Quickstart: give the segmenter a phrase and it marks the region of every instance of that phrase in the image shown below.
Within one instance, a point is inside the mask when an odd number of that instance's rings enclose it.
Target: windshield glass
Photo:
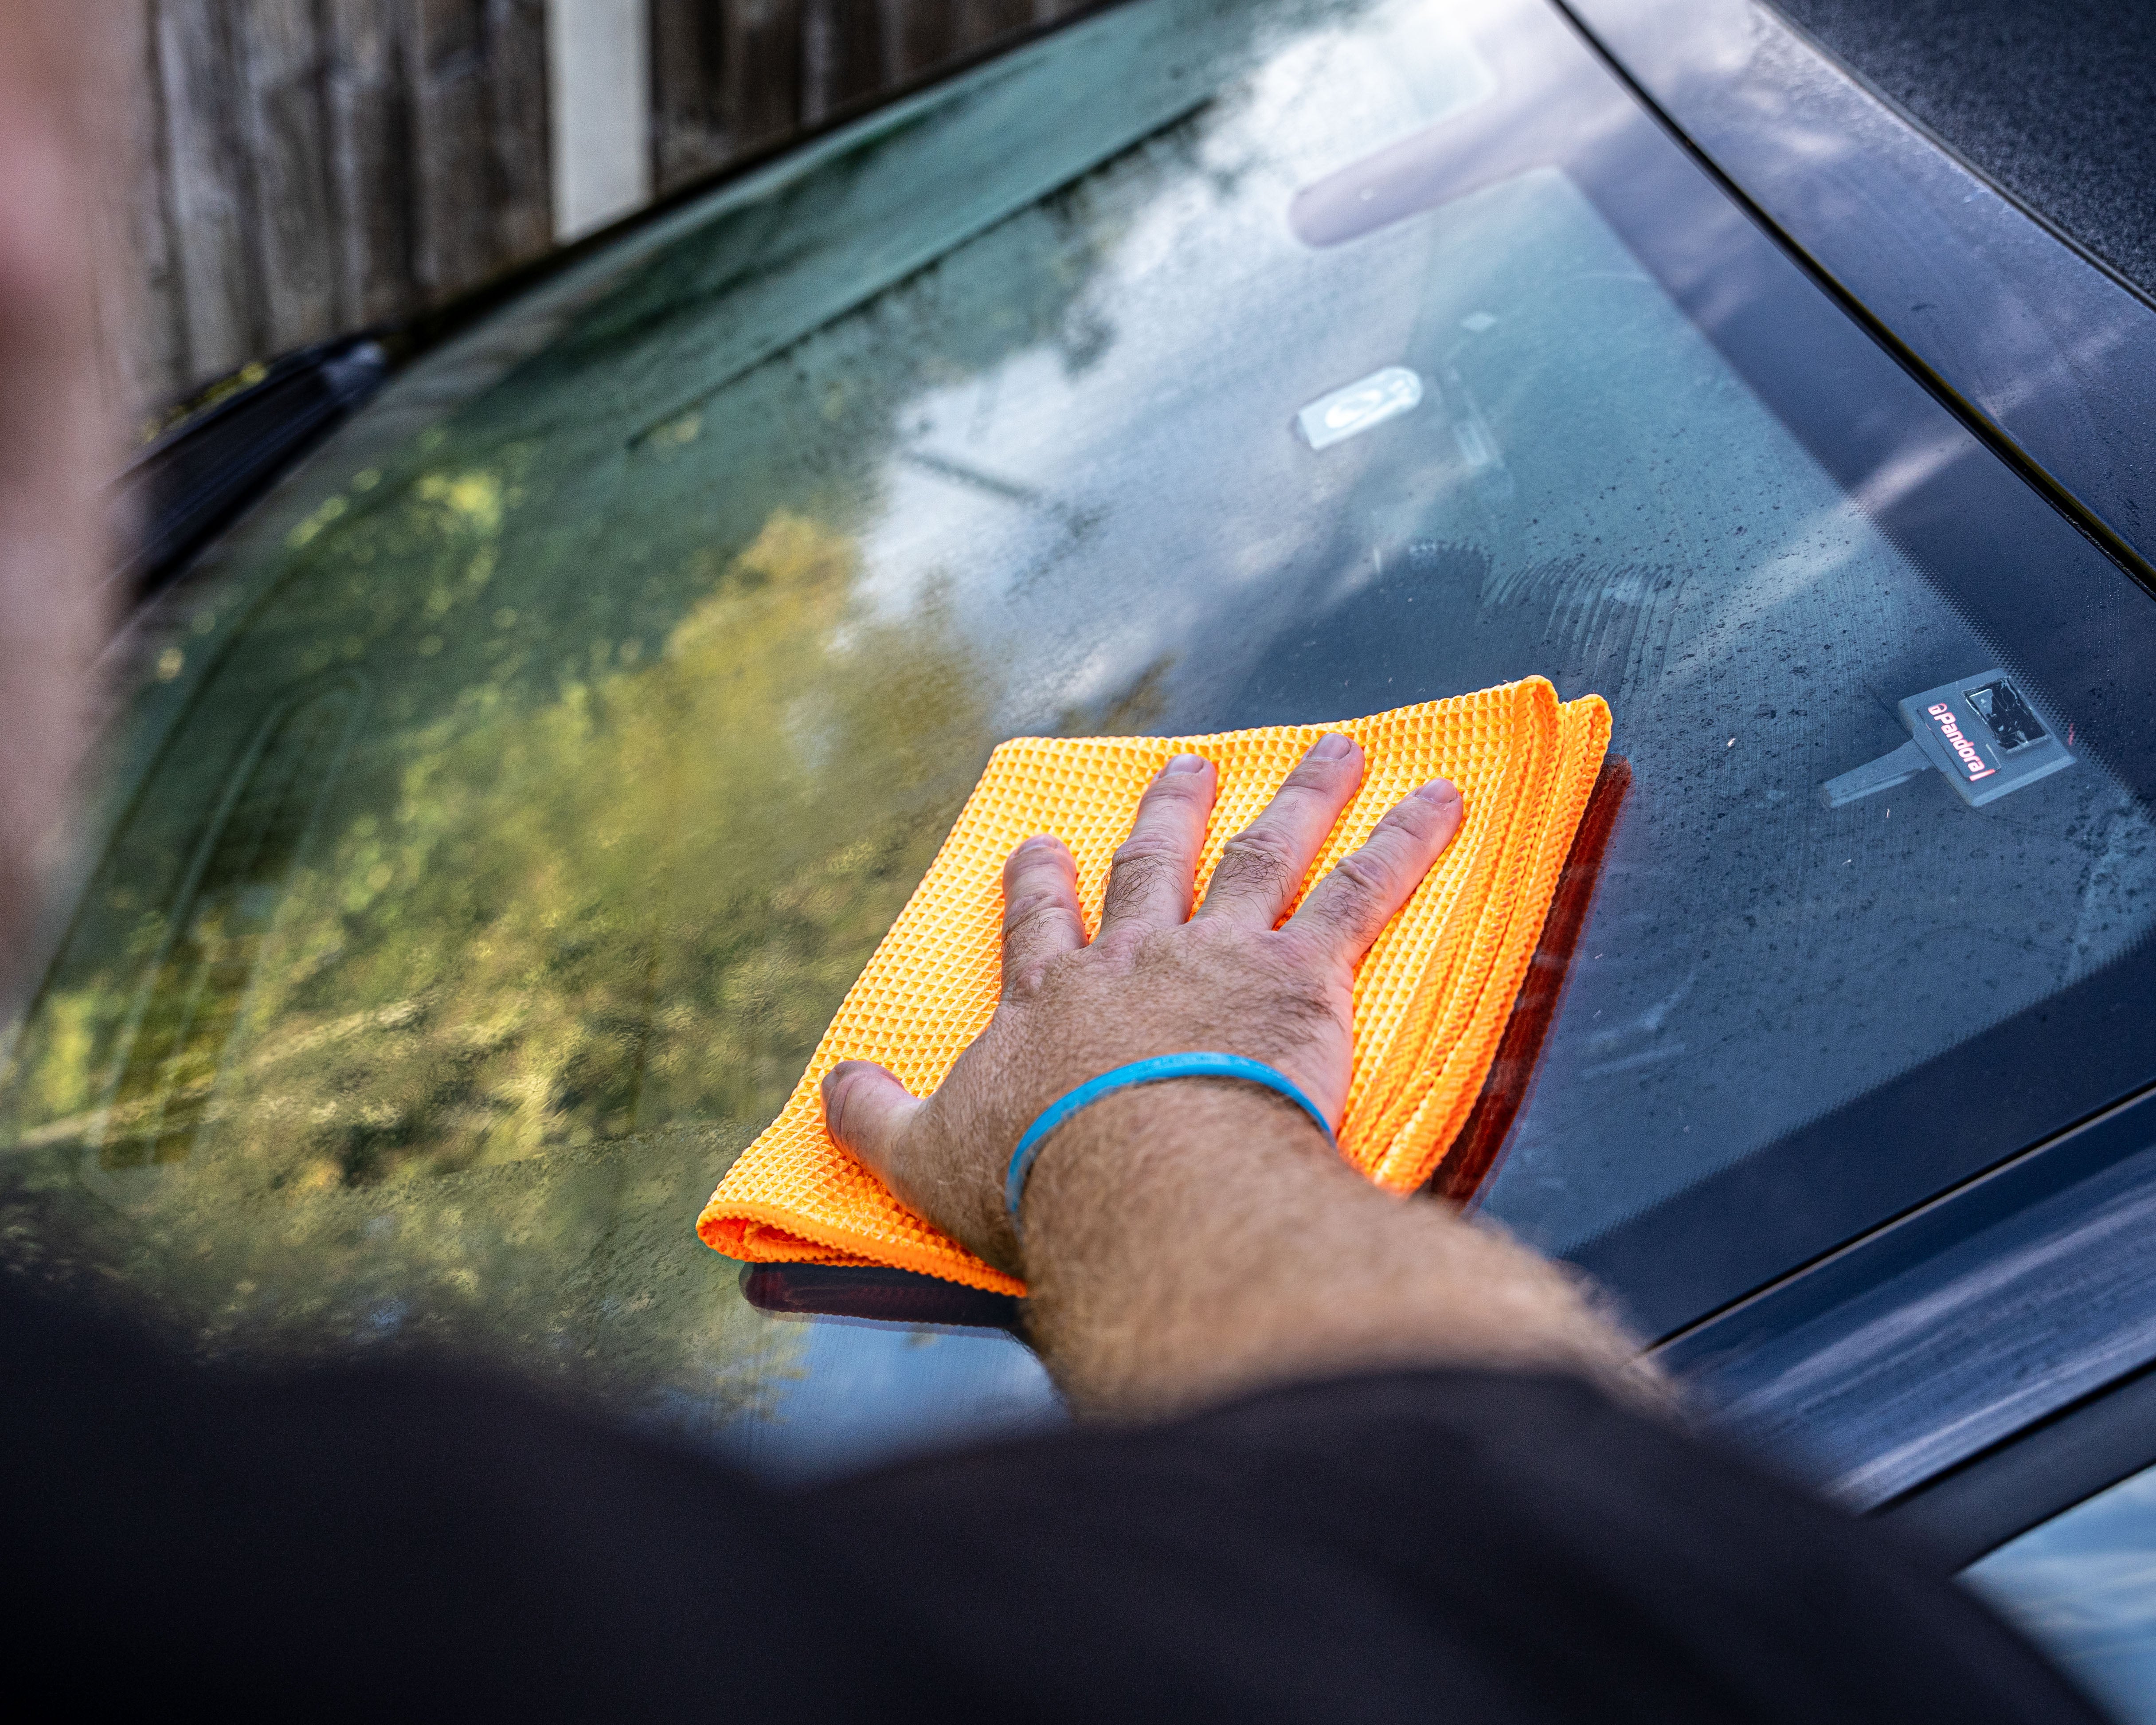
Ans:
[[[2037,1642],[2122,1725],[2145,1725],[2156,1721],[2156,1468],[2138,1473],[2013,1539],[1963,1571],[1963,1579]]]
[[[16,1045],[3,1101],[23,1251],[148,1291],[219,1348],[311,1351],[396,1334],[454,1337],[535,1370],[583,1373],[682,1426],[767,1446],[875,1399],[827,1383],[904,1381],[908,1405],[997,1418],[1048,1403],[1030,1359],[1009,1338],[800,1324],[756,1312],[690,1226],[726,1161],[771,1118],[998,741],[1023,732],[1186,732],[1360,715],[1536,673],[1609,699],[1631,778],[1561,1009],[1484,1202],[1528,1237],[1565,1250],[2094,971],[2141,937],[2153,911],[2148,819],[2085,736],[2087,689],[2058,685],[1955,581],[2010,562],[2141,629],[2145,599],[1931,404],[1914,454],[1873,434],[1877,352],[1713,187],[1542,0],[1139,0],[873,118],[644,234],[400,380],[147,625],[78,911]],[[2001,516],[1894,514],[1944,474],[1974,475]],[[1926,737],[1939,692],[1984,747]]]

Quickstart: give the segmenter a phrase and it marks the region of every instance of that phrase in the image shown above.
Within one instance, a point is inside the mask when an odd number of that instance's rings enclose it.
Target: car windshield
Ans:
[[[2010,1541],[1963,1572],[1963,1579],[2034,1639],[2121,1725],[2145,1725],[2156,1721],[2156,1468],[2133,1476]]]
[[[2072,985],[2138,942],[2156,913],[2149,824],[2088,716],[2135,680],[2146,598],[1911,382],[1715,187],[1544,0],[1135,0],[887,110],[621,242],[402,377],[136,632],[137,683],[111,737],[74,919],[17,1039],[1,1104],[19,1254],[145,1292],[221,1352],[315,1353],[393,1337],[449,1337],[523,1370],[584,1375],[629,1405],[721,1442],[806,1454],[880,1397],[929,1421],[1015,1417],[1051,1399],[1011,1340],[794,1322],[757,1312],[690,1228],[726,1161],[769,1121],[998,739],[1038,732],[1186,732],[1348,717],[1534,674],[1609,700],[1630,778],[1560,1009],[1482,1202],[1523,1235],[1565,1252]],[[2068,604],[2107,630],[2063,683],[2050,617]]]

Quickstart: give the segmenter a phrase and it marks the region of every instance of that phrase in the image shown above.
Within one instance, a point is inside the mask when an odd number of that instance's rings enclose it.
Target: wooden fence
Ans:
[[[244,365],[326,336],[398,319],[450,299],[546,252],[555,241],[547,39],[549,0],[112,0],[112,15],[123,19],[125,77],[110,130],[121,156],[104,214],[121,264],[106,310],[108,362],[118,397],[146,413]],[[1068,8],[1072,0],[640,0],[634,14],[648,31],[649,184],[664,197],[855,102]]]

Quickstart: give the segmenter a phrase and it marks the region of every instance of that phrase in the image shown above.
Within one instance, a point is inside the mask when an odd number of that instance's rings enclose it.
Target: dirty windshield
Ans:
[[[1025,732],[1183,732],[1356,716],[1537,673],[1611,703],[1622,793],[1556,1016],[1481,1200],[1529,1237],[1564,1250],[2102,967],[2148,927],[2148,823],[2008,632],[1974,624],[1921,536],[1881,527],[1902,480],[1842,458],[1874,351],[1717,193],[1543,0],[1138,0],[871,117],[608,249],[405,373],[139,626],[63,939],[13,1043],[1,1100],[13,1253],[53,1274],[142,1294],[215,1353],[284,1357],[443,1340],[525,1373],[586,1381],[634,1414],[773,1466],[817,1466],[938,1430],[1053,1415],[1038,1367],[1008,1335],[772,1315],[690,1230],[717,1175],[773,1114],[998,741]],[[2133,606],[2141,598],[2043,511],[1991,541]],[[1924,469],[1991,460],[1944,420]]]

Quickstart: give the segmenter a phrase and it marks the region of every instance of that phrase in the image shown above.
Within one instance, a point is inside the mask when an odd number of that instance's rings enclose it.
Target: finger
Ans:
[[[1336,732],[1323,737],[1305,756],[1268,805],[1248,827],[1226,843],[1199,915],[1227,916],[1249,926],[1270,929],[1280,922],[1336,821],[1359,785],[1363,773],[1363,752],[1352,739]]]
[[[1141,801],[1131,834],[1116,853],[1106,887],[1101,930],[1104,935],[1119,927],[1175,926],[1188,919],[1197,865],[1216,790],[1217,777],[1212,763],[1199,756],[1183,754],[1172,757],[1148,787]]]
[[[827,1128],[834,1140],[892,1185],[899,1147],[906,1124],[921,1105],[892,1074],[880,1065],[864,1060],[839,1061],[824,1077],[821,1086]]]
[[[1385,814],[1365,844],[1343,859],[1315,886],[1287,927],[1310,933],[1331,960],[1352,967],[1358,963],[1386,925],[1406,903],[1459,829],[1464,810],[1460,793],[1450,783],[1440,779],[1422,787]]]
[[[1050,959],[1086,945],[1073,859],[1061,840],[1048,834],[1027,839],[1011,853],[1004,868],[1003,979],[1006,994],[1019,979],[1035,974]]]

